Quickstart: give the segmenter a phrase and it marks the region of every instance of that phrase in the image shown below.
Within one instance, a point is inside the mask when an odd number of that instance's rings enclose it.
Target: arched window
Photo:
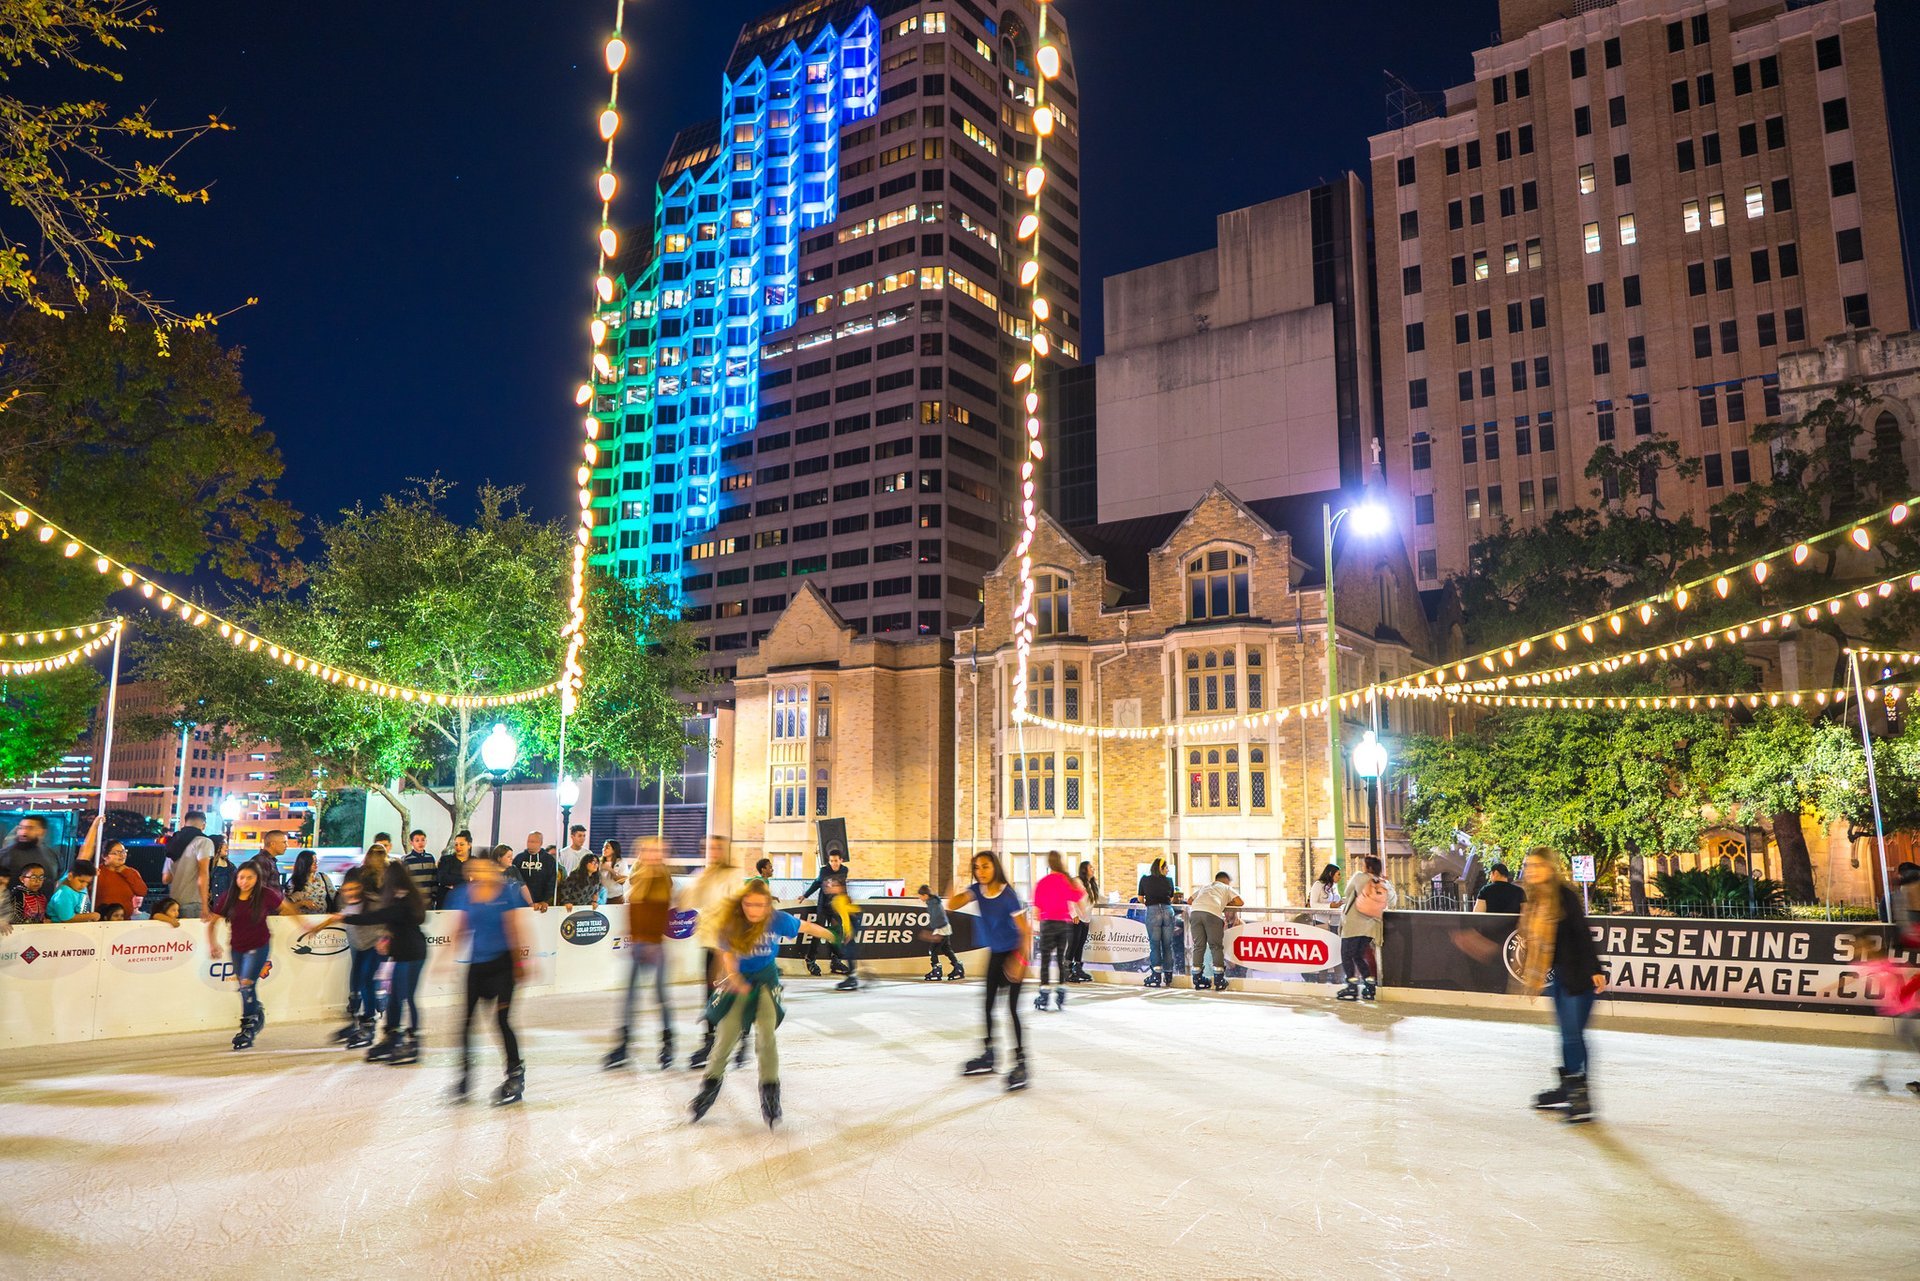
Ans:
[[[1220,707],[1220,686],[1217,672],[1218,664],[1218,652],[1209,650],[1203,656],[1205,700],[1204,709],[1208,712],[1218,711]]]
[[[824,768],[816,768],[814,772],[815,792],[815,816],[826,817],[829,813],[829,771]]]
[[[1195,621],[1245,616],[1250,612],[1249,557],[1243,552],[1227,548],[1204,550],[1186,563],[1189,608],[1188,619]]]
[[[1264,709],[1264,678],[1263,667],[1264,661],[1262,651],[1257,648],[1249,648],[1246,657],[1247,677],[1247,706],[1249,711],[1258,711]]]
[[[815,735],[820,738],[831,738],[831,694],[829,689],[823,687],[819,690],[816,702],[817,730]]]
[[[1079,816],[1083,811],[1083,785],[1081,765],[1081,756],[1077,753],[1069,753],[1065,756],[1063,772],[1064,804],[1063,814],[1069,816]]]
[[[1240,753],[1237,747],[1228,747],[1224,754],[1223,771],[1225,787],[1225,808],[1236,812],[1240,807]]]
[[[1067,634],[1070,630],[1070,581],[1066,576],[1048,572],[1034,574],[1034,607],[1037,618],[1036,636],[1043,637]]]
[[[1904,495],[1908,480],[1908,471],[1904,451],[1904,436],[1899,421],[1891,411],[1882,411],[1875,420],[1872,436],[1871,457],[1884,494],[1890,491],[1897,491],[1896,497]]]
[[[1252,745],[1248,752],[1248,772],[1250,808],[1254,813],[1265,813],[1269,811],[1267,762],[1266,749],[1259,745]]]
[[[1233,711],[1238,710],[1238,691],[1237,650],[1231,648],[1222,652],[1222,702],[1224,710]]]

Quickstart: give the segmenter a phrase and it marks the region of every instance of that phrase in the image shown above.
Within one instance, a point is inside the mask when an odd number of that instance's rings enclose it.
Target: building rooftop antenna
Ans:
[[[1397,129],[1444,114],[1440,104],[1440,95],[1422,92],[1391,71],[1383,70],[1388,86],[1386,98],[1386,112],[1388,128]]]

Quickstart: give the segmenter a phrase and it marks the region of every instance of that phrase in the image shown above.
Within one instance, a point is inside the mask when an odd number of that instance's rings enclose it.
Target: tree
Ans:
[[[301,600],[261,600],[234,611],[250,627],[306,655],[393,684],[464,696],[538,687],[554,678],[563,655],[558,623],[570,568],[570,526],[535,521],[517,506],[518,490],[482,487],[470,524],[458,523],[444,509],[452,487],[435,479],[371,508],[355,507],[320,532],[323,548]],[[400,789],[416,788],[439,804],[456,830],[465,827],[490,781],[479,760],[480,743],[496,722],[513,728],[525,758],[554,758],[559,746],[557,698],[496,709],[467,709],[371,697],[287,671],[204,630],[174,623],[142,651],[143,674],[159,679],[182,705],[194,699],[194,719],[223,737],[269,741],[281,747],[281,782],[307,786],[321,770],[329,788],[362,787],[401,808]],[[641,587],[595,575],[588,593],[587,685],[580,710],[567,724],[567,760],[649,771],[678,767],[686,740],[679,691],[694,691],[701,680],[692,643],[661,583]]]

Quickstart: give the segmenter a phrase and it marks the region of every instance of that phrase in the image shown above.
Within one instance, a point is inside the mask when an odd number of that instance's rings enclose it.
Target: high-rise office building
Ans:
[[[1005,375],[1031,324],[1015,275],[1016,179],[1034,155],[1030,121],[1040,7],[1036,0],[1005,0],[990,12],[971,0],[801,0],[746,26],[724,71],[721,118],[681,131],[660,173],[650,243],[632,251],[604,320],[624,341],[596,389],[591,411],[604,423],[592,494],[599,514],[594,563],[627,577],[657,575],[674,583],[722,681],[767,632],[803,578],[813,582],[857,632],[949,634],[976,613],[981,580],[1000,560],[1017,507],[1017,448],[1023,436]],[[1047,94],[1057,109],[1041,242],[1055,351],[1065,365],[1080,360],[1078,88],[1059,6],[1050,6],[1048,38],[1065,56]]]
[[[1507,520],[1524,529],[1567,507],[1656,501],[1667,515],[1704,513],[1768,465],[1748,444],[1753,424],[1779,416],[1778,355],[1848,329],[1910,326],[1873,0],[1618,0],[1501,0],[1502,43],[1475,54],[1475,78],[1404,126],[1371,139],[1388,471],[1424,588],[1466,569],[1471,545]],[[1648,441],[1669,440],[1700,469],[1688,479],[1660,466],[1602,485],[1584,474],[1598,447],[1627,452]]]

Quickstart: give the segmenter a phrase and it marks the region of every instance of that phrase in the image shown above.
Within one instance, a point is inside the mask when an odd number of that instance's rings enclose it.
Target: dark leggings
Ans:
[[[1040,922],[1038,937],[1038,980],[1041,987],[1046,987],[1053,964],[1057,962],[1059,982],[1064,983],[1069,973],[1066,958],[1072,923],[1068,921],[1049,921]]]
[[[498,957],[470,964],[468,969],[464,1019],[461,1030],[461,1059],[463,1075],[471,1063],[470,1040],[475,1010],[484,1001],[494,1001],[497,1025],[510,1073],[522,1066],[517,1039],[510,1020],[511,1003],[515,986],[514,959],[510,953]]]
[[[1067,952],[1067,962],[1070,974],[1080,972],[1084,967],[1084,953],[1090,932],[1090,924],[1083,922],[1077,922],[1073,924]]]
[[[985,997],[985,1045],[990,1050],[994,1042],[994,1004],[997,994],[1004,989],[1007,993],[1008,1009],[1017,1052],[1024,1052],[1024,1043],[1019,1008],[1022,983],[1019,979],[1009,979],[1006,974],[1009,963],[1022,958],[1018,951],[992,952],[986,968]]]
[[[930,959],[936,969],[943,955],[954,969],[962,968],[958,959],[952,948],[950,935],[934,935],[930,945]]]
[[[421,1025],[417,1001],[417,989],[425,961],[394,961],[390,979],[387,1009],[385,1015],[385,1029],[390,1036],[400,1027],[403,1004],[410,1018],[408,1026],[410,1034],[417,1037]]]
[[[1345,977],[1351,982],[1356,982],[1366,976],[1368,953],[1371,943],[1370,939],[1363,936],[1357,937],[1343,937],[1341,941],[1341,960]]]

